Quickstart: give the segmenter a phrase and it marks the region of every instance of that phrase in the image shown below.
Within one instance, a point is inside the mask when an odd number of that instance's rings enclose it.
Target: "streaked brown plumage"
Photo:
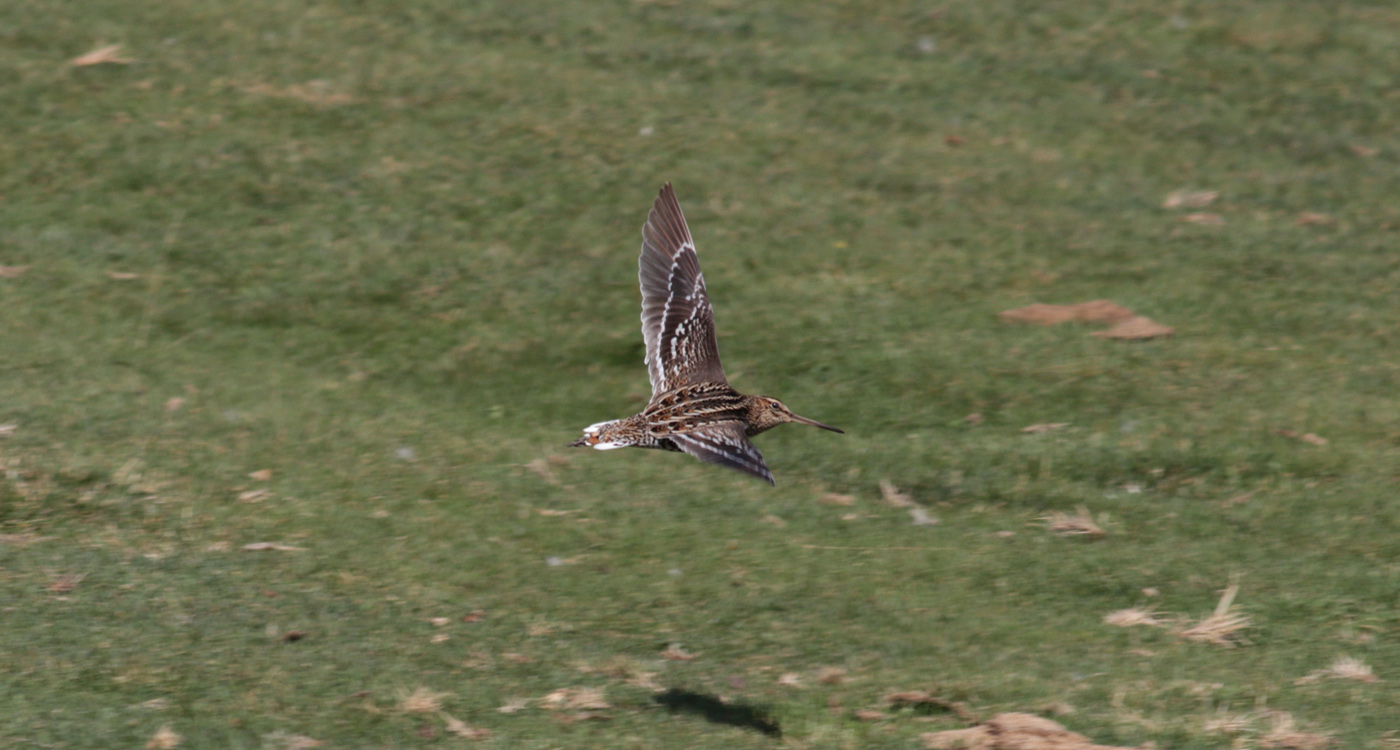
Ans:
[[[641,413],[624,419],[590,425],[571,446],[589,446],[602,450],[625,447],[640,447],[686,452],[705,462],[727,466],[775,483],[762,457],[748,438],[783,423],[798,422],[837,432],[844,431],[795,414],[775,398],[737,393],[728,383],[719,358],[711,306],[693,241],[671,185],[667,183],[660,191],[643,229],[643,244],[639,262],[639,278],[642,294],[642,329],[646,347],[645,359],[652,388],[652,400]]]

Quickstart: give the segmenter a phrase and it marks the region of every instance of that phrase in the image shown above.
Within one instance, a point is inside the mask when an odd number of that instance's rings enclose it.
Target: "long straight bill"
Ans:
[[[838,428],[807,418],[793,414],[794,421],[831,431],[844,434],[844,431]]]

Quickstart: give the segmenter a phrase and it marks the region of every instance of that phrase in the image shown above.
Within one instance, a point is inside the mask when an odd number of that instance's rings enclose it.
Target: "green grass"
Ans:
[[[931,689],[982,714],[1071,704],[1059,721],[1101,743],[1218,749],[1233,739],[1203,728],[1216,715],[1278,708],[1345,747],[1378,748],[1400,713],[1400,405],[1399,140],[1400,15],[1390,3],[1268,2],[519,2],[8,2],[0,14],[0,265],[31,267],[0,288],[0,444],[0,534],[40,536],[0,544],[0,747],[140,747],[164,724],[192,747],[279,747],[292,734],[340,747],[770,748],[779,740],[667,711],[624,675],[766,707],[793,748],[915,748],[922,732],[965,725],[950,713],[861,723],[850,715],[894,689]],[[657,187],[674,181],[699,244],[731,380],[847,430],[846,436],[789,426],[759,438],[779,488],[668,453],[566,451],[581,426],[639,409],[646,389],[634,278],[640,226]],[[1110,298],[1177,329],[1174,338],[1136,344],[1089,338],[1087,327],[1028,328],[1001,323],[994,313],[1024,304]],[[1103,614],[1137,604],[1202,617],[1234,577],[1252,626],[1233,650],[1101,623]],[[574,722],[537,704],[511,715],[495,708],[565,687],[603,687],[611,720]],[[1218,189],[1223,227],[1186,224],[1161,201],[1179,187]],[[1037,518],[1083,505],[1108,519],[1100,542],[1051,537]],[[494,733],[480,742],[448,736],[443,715],[405,713],[400,700],[420,687],[441,693],[445,713]],[[1342,654],[1366,661],[1384,681],[1294,683]],[[880,499],[881,478],[907,491],[941,520],[921,527]],[[133,62],[75,69],[65,61],[112,42]],[[1280,428],[1325,436],[1323,447],[1279,436]],[[659,657],[672,642],[699,656],[688,663]],[[1019,431],[1041,421],[1072,425],[1039,437]],[[849,508],[816,502],[827,491],[856,496]],[[554,484],[526,465],[553,455]],[[1297,225],[1300,212],[1327,213],[1335,223]],[[844,684],[817,681],[828,666],[847,670]],[[265,540],[305,551],[242,551]]]

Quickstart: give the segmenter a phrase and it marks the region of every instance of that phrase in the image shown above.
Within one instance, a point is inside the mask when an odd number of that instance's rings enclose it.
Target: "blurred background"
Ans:
[[[1106,745],[1391,747],[1400,694],[1396,360],[1400,13],[1390,3],[1240,2],[370,2],[11,2],[0,9],[0,532],[0,745],[59,747],[559,746],[915,748],[1006,711],[1038,713]],[[671,453],[568,451],[581,426],[638,412],[648,397],[635,279],[641,227],[658,187],[673,182],[700,250],[730,381],[846,430],[845,436],[788,426],[758,438],[778,488]],[[785,739],[666,709],[654,695],[670,687],[757,708]],[[1105,318],[1074,308],[1019,308],[1099,301],[1118,306]]]

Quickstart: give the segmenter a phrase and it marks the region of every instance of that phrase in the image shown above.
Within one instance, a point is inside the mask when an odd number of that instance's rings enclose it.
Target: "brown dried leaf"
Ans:
[[[837,667],[824,667],[818,671],[817,676],[818,682],[829,685],[839,685],[847,682],[847,670]]]
[[[789,672],[781,675],[777,680],[777,684],[787,687],[798,688],[802,688],[802,681],[800,675],[794,672]]]
[[[21,276],[31,267],[30,265],[20,266],[6,266],[0,265],[0,278],[16,278]]]
[[[942,701],[926,691],[916,690],[912,691],[903,691],[890,693],[883,696],[882,701],[887,705],[895,707],[904,706],[931,705],[940,705]]]
[[[1094,539],[1103,538],[1107,533],[1095,523],[1091,515],[1085,507],[1079,505],[1076,516],[1060,512],[1053,512],[1040,520],[1045,521],[1049,530],[1054,533],[1064,536],[1084,536]]]
[[[186,399],[182,397],[171,397],[165,402],[164,407],[167,412],[174,412],[179,410],[186,404]]]
[[[1064,428],[1072,423],[1043,423],[1041,424],[1036,424],[1025,427],[1021,431],[1026,434],[1041,434]]]
[[[296,552],[305,551],[305,548],[274,542],[258,542],[244,545],[242,549],[249,551],[279,551]]]
[[[108,271],[107,270],[106,275],[113,280],[134,280],[140,278],[140,274],[128,272]]]
[[[119,43],[98,48],[71,60],[70,65],[79,67],[103,64],[130,64],[132,60],[121,56],[119,52],[122,47]]]
[[[237,502],[249,504],[261,502],[271,496],[269,490],[259,489],[255,490],[245,491],[239,494],[237,498]]]
[[[1336,223],[1336,219],[1329,215],[1320,213],[1304,211],[1298,214],[1294,222],[1298,226],[1319,225],[1329,226]]]
[[[855,500],[854,496],[850,495],[831,492],[823,493],[818,499],[817,502],[824,505],[845,506],[850,506],[854,504]]]
[[[272,479],[273,473],[271,469],[263,469],[252,472],[247,475],[248,477],[257,481],[268,481]]]
[[[167,725],[162,725],[145,744],[146,750],[172,750],[180,745],[184,738],[175,732]]]
[[[1242,494],[1234,496],[1221,502],[1220,505],[1223,509],[1248,502],[1258,491],[1253,490]]]
[[[46,587],[47,590],[55,593],[67,593],[73,591],[85,578],[87,574],[64,574],[52,576],[52,580]]]
[[[442,713],[441,716],[445,722],[447,731],[451,734],[469,739],[477,740],[481,740],[489,738],[491,734],[490,730],[483,728],[473,727],[460,720],[446,713]]]
[[[666,659],[674,661],[692,661],[698,658],[698,655],[686,651],[678,644],[670,644],[666,649],[661,652],[661,656]]]
[[[495,710],[504,714],[511,714],[516,713],[528,707],[530,700],[529,698],[517,698],[509,701]]]
[[[1222,226],[1226,224],[1226,220],[1222,215],[1208,212],[1200,212],[1182,215],[1179,219],[1183,222],[1196,224],[1206,226]]]
[[[1355,154],[1364,158],[1370,158],[1380,154],[1380,150],[1381,149],[1358,144],[1354,144],[1348,148]]]
[[[882,497],[888,505],[898,508],[906,508],[915,505],[909,495],[901,492],[888,480],[883,479],[878,482]]]
[[[1160,324],[1144,316],[1136,316],[1107,330],[1094,332],[1090,335],[1097,337],[1121,340],[1144,340],[1168,336],[1174,334],[1174,329]]]
[[[974,412],[969,414],[965,417],[965,421],[972,426],[976,426],[982,424],[984,420],[983,416],[979,413]]]
[[[1100,299],[1081,303],[1060,305],[1036,304],[1001,312],[997,315],[1004,321],[1044,325],[1054,325],[1069,322],[1104,323],[1116,323],[1133,318],[1133,312],[1129,309],[1111,301]]]
[[[1326,445],[1329,441],[1313,433],[1302,433],[1289,429],[1279,429],[1275,433],[1285,438],[1296,439],[1317,446]]]
[[[1214,202],[1219,196],[1219,192],[1212,190],[1199,190],[1181,189],[1172,192],[1164,199],[1162,207],[1167,209],[1186,208],[1203,208]]]
[[[886,712],[876,709],[858,709],[852,713],[856,719],[863,721],[881,721],[891,718],[891,715]]]

